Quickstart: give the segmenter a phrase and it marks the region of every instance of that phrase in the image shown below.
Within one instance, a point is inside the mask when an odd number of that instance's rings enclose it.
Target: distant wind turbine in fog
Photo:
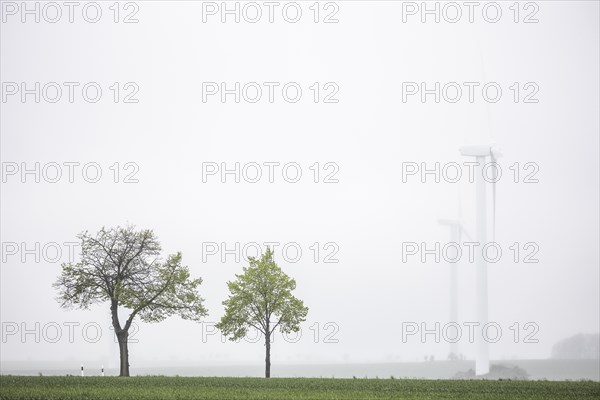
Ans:
[[[458,262],[453,262],[449,264],[450,270],[450,311],[449,313],[450,317],[449,321],[452,323],[458,323]],[[462,241],[462,236],[463,232],[471,241],[471,238],[464,226],[462,220],[462,210],[459,193],[459,202],[458,219],[439,219],[438,222],[441,225],[450,227],[450,242],[455,243],[460,246]],[[459,355],[458,345],[458,341],[452,341],[450,344],[450,354]]]
[[[493,164],[495,173],[497,173],[497,168],[496,159],[502,155],[497,148],[490,145],[476,145],[474,146],[463,146],[460,150],[461,155],[475,157],[477,164],[475,168],[476,214],[476,239],[482,246],[485,245],[487,238],[487,204],[486,181],[484,178],[485,166],[487,158],[490,157]],[[481,327],[488,323],[488,290],[487,263],[483,255],[483,252],[476,252],[476,273],[477,319]],[[484,375],[488,373],[490,368],[489,357],[489,346],[487,340],[484,339],[482,330],[482,334],[476,336],[476,375]],[[495,240],[495,224],[496,190],[495,186],[497,178],[495,174],[493,181],[492,198],[493,206],[492,204],[493,228],[492,239]]]

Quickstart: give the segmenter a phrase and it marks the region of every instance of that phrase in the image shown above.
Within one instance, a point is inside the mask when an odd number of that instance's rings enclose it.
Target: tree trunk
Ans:
[[[265,367],[265,378],[270,378],[270,370],[271,366],[270,355],[270,332],[267,331],[267,333],[265,336],[265,346],[266,350]]]
[[[128,332],[123,330],[122,330],[117,333],[120,353],[120,376],[127,377],[129,376],[129,372],[128,349]]]
[[[118,302],[112,298],[111,303],[111,316],[112,320],[113,328],[118,340],[120,355],[120,376],[129,377],[128,346],[128,334],[129,324],[126,324],[125,329],[122,329],[119,321],[118,314]]]

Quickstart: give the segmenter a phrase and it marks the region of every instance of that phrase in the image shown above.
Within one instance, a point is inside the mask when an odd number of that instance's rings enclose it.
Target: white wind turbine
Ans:
[[[461,246],[463,233],[469,240],[472,240],[465,228],[462,219],[462,210],[460,198],[460,192],[459,195],[459,202],[458,219],[439,219],[438,224],[449,227],[450,231],[450,243],[456,243]],[[449,321],[452,323],[458,323],[458,262],[449,263],[450,273],[450,288],[449,292],[450,300],[450,317]],[[458,341],[450,342],[450,352],[458,356],[459,352],[458,347]]]
[[[475,168],[476,214],[476,225],[475,238],[481,245],[476,253],[476,276],[477,318],[481,328],[488,323],[488,290],[487,263],[480,249],[487,241],[488,220],[487,215],[487,197],[485,171],[486,162],[489,157],[493,166],[494,176],[489,179],[492,183],[492,222],[493,226],[492,240],[495,240],[495,224],[496,190],[495,186],[498,168],[495,160],[501,156],[498,149],[491,145],[473,145],[460,148],[461,155],[475,157],[477,164]],[[483,334],[478,334],[476,338],[476,375],[483,375],[489,373],[490,366],[489,357],[489,346],[487,341],[483,339]]]

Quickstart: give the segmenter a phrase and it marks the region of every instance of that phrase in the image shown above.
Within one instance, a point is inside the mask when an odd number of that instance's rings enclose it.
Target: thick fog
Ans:
[[[210,313],[202,324],[173,317],[156,324],[137,323],[130,348],[131,370],[183,366],[263,365],[263,340],[225,341],[214,326],[225,312],[221,302],[228,297],[227,284],[249,263],[243,257],[275,241],[275,258],[281,268],[298,283],[294,293],[310,308],[300,336],[276,334],[272,348],[273,372],[285,364],[350,364],[445,360],[452,349],[472,361],[476,346],[470,342],[468,323],[477,321],[475,268],[465,245],[457,269],[457,318],[452,320],[450,306],[451,229],[439,219],[460,219],[463,227],[462,242],[476,241],[476,184],[469,179],[469,158],[458,151],[469,144],[495,145],[502,153],[497,184],[487,183],[487,241],[496,240],[503,254],[488,265],[489,321],[502,331],[489,347],[491,360],[548,359],[556,342],[580,333],[599,332],[599,3],[588,1],[558,1],[479,3],[473,10],[461,3],[426,3],[440,17],[423,11],[421,2],[357,1],[279,3],[271,9],[262,2],[119,2],[117,12],[109,2],[71,9],[62,3],[3,2],[1,33],[1,300],[2,339],[0,360],[3,370],[68,369],[118,367],[118,348],[111,330],[108,302],[84,310],[62,310],[52,287],[64,262],[78,261],[77,233],[127,225],[155,230],[165,256],[180,251],[193,277],[203,277],[200,292]],[[447,337],[458,324],[463,334],[454,348]],[[239,11],[239,23],[221,7]]]

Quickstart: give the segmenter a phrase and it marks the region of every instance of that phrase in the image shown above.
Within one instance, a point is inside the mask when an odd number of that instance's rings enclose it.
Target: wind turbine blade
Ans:
[[[471,241],[472,241],[472,239],[465,227],[464,221],[463,219],[462,196],[462,192],[460,184],[458,186],[457,184],[458,191],[457,189],[458,197],[458,215],[457,219],[458,223],[459,237],[460,238],[459,243],[462,243],[462,234],[464,233],[467,239]]]
[[[498,168],[497,159],[493,151],[491,151],[491,160],[494,166],[494,179],[492,185],[492,241],[495,242],[496,226],[496,182],[498,179]]]
[[[458,203],[458,218],[457,218],[460,223],[462,223],[462,200],[460,183],[458,186],[457,184]]]

